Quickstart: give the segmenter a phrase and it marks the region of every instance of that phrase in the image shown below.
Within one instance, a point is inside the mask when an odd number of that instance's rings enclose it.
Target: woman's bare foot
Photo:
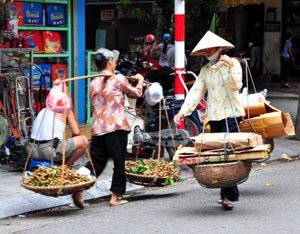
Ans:
[[[83,198],[83,191],[79,191],[81,192],[77,192],[72,195],[73,201],[75,205],[79,208],[83,209],[85,208],[85,204]]]
[[[110,201],[110,206],[112,207],[122,205],[128,203],[128,201],[126,200],[119,200],[115,201]]]
[[[118,194],[116,193],[112,193],[110,201],[110,205],[111,207],[116,206],[122,205],[128,203],[128,201],[126,200],[119,200],[118,198]]]

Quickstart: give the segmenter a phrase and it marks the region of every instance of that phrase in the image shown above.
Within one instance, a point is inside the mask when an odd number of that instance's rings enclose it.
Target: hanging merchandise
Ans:
[[[10,21],[16,21],[18,26],[23,26],[24,24],[23,4],[22,2],[11,2],[9,3],[8,4],[9,13],[10,17]]]

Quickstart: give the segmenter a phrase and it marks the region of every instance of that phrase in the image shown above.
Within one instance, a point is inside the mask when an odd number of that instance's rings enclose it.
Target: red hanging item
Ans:
[[[53,86],[47,96],[46,100],[46,104],[47,108],[48,108],[54,112],[59,113],[63,113],[66,109],[67,114],[69,113],[72,108],[72,101],[70,96],[66,88],[65,84],[66,83],[62,81],[57,84],[58,85]]]
[[[199,110],[203,112],[205,112],[206,108],[207,108],[207,104],[205,99],[203,98],[202,98],[197,106],[198,110]]]

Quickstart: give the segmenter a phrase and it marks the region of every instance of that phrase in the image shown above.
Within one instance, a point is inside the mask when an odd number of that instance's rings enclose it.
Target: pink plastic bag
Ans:
[[[46,101],[46,106],[51,110],[57,113],[62,113],[66,110],[67,114],[72,108],[72,101],[70,96],[66,91],[65,83],[63,82],[61,82],[57,85],[53,86],[47,96]]]

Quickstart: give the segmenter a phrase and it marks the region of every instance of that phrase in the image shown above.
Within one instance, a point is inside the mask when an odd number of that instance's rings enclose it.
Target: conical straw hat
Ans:
[[[210,31],[207,31],[206,33],[198,43],[191,53],[190,56],[199,56],[203,55],[203,49],[218,47],[222,47],[222,50],[226,50],[234,48],[234,45],[215,34]]]

